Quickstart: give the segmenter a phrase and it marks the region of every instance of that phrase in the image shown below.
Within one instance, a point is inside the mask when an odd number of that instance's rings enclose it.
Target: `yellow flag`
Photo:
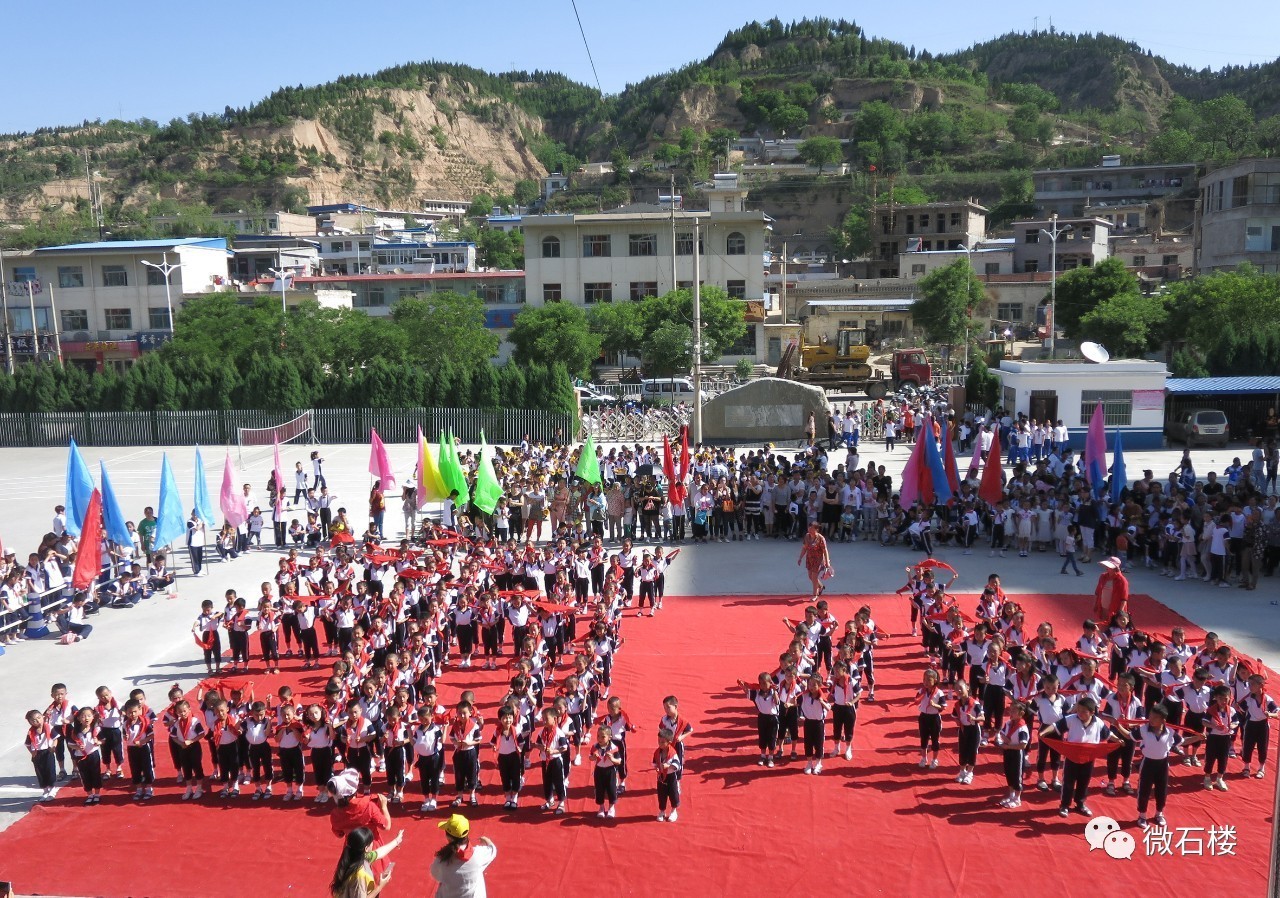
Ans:
[[[427,449],[421,428],[418,428],[418,478],[417,503],[420,510],[430,501],[442,501],[447,498],[448,492],[445,487],[436,462],[432,455]]]

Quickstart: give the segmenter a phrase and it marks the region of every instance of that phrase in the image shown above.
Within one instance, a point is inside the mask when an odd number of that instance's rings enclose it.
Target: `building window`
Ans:
[[[548,283],[543,285],[543,302],[560,302],[562,299],[562,289],[560,283]]]
[[[1003,321],[1020,322],[1023,320],[1023,305],[1020,303],[997,303],[996,318]]]
[[[952,231],[960,230],[961,226],[961,214],[957,212],[950,213],[950,227]]]
[[[344,251],[343,241],[334,241],[330,243],[330,253],[340,253]]]
[[[609,235],[584,235],[583,240],[583,258],[590,258],[607,257],[611,256],[611,243]]]
[[[83,270],[82,266],[58,266],[58,282],[60,288],[82,288],[85,286]]]
[[[927,231],[930,225],[930,215],[927,213],[923,213],[919,216],[920,230],[923,231]]]
[[[915,216],[910,214],[906,216],[905,234],[912,235],[915,233]]]
[[[743,335],[724,351],[725,356],[740,356],[754,359],[757,352],[757,327],[748,325]]]
[[[926,265],[922,264],[912,264],[911,269],[911,274],[914,276],[919,276],[925,274]]]
[[[113,309],[109,308],[104,310],[105,324],[107,330],[132,330],[132,321],[131,310],[126,308]]]
[[[630,289],[629,293],[631,301],[636,301],[651,297],[656,297],[658,294],[658,287],[657,282],[630,282]]]
[[[147,286],[164,286],[166,282],[163,272],[147,266],[146,269],[146,282]]]
[[[102,265],[103,287],[124,287],[128,286],[128,280],[127,271],[124,266],[114,265]]]
[[[996,262],[987,262],[984,266],[984,273],[987,275],[996,275],[1000,274],[1000,263]]]
[[[1034,229],[1030,229],[1024,232],[1024,243],[1029,244],[1035,244],[1039,242],[1039,231]]]
[[[1146,256],[1144,255],[1134,255],[1132,259],[1132,267],[1145,267],[1147,263]]]
[[[152,330],[169,330],[170,325],[167,307],[149,307],[149,328]]]
[[[1035,259],[1027,259],[1024,264],[1024,271],[1027,273],[1035,273],[1039,271],[1039,261]]]
[[[583,284],[584,301],[588,304],[607,302],[612,302],[612,284],[608,282],[592,282]]]
[[[728,280],[726,283],[726,291],[729,297],[735,299],[742,300],[746,299],[746,280]]]
[[[676,234],[676,254],[679,256],[691,256],[693,253],[693,236],[692,232],[681,232]]]
[[[89,327],[89,323],[87,310],[79,309],[65,309],[60,311],[61,327],[64,332],[81,331],[87,331]]]
[[[629,257],[649,257],[657,255],[657,234],[630,234],[629,239]]]
[[[1179,264],[1179,257],[1175,254],[1162,255],[1162,266],[1174,266]]]
[[[557,237],[549,236],[542,239],[542,258],[561,258],[561,242]]]
[[[1096,405],[1100,402],[1104,404],[1104,423],[1108,426],[1126,426],[1132,424],[1132,391],[1112,391],[1082,390],[1081,401],[1080,426],[1089,426]]]
[[[726,236],[726,254],[731,256],[736,255],[746,255],[746,240],[744,235],[739,232],[732,232]]]

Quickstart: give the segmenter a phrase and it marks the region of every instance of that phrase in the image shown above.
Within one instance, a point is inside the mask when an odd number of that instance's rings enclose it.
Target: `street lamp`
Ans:
[[[282,312],[287,312],[286,296],[288,269],[284,268],[281,262],[278,259],[279,268],[268,268],[267,271],[281,283],[281,290]]]
[[[143,259],[141,264],[161,272],[164,278],[169,329],[172,338],[175,332],[170,289],[170,277],[172,272],[182,267],[182,263],[172,264],[167,262],[167,252],[162,255],[163,262],[158,264]]]
[[[969,361],[969,334],[971,299],[971,289],[973,268],[971,259],[972,249],[962,242],[957,248],[965,252],[968,265],[968,270],[966,278],[966,295],[965,328],[963,363],[966,374]]]
[[[1044,234],[1049,237],[1052,243],[1051,256],[1051,298],[1048,317],[1049,333],[1049,345],[1050,359],[1055,358],[1056,344],[1056,246],[1058,238],[1064,233],[1072,230],[1072,225],[1068,224],[1059,227],[1057,223],[1058,219],[1056,211],[1051,217],[1051,229],[1040,229],[1040,233]]]

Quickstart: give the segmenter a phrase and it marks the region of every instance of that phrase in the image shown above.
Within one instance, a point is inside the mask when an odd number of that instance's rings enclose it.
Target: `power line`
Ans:
[[[571,2],[584,44],[588,58],[597,86],[599,92],[603,97],[603,90],[585,32],[578,9],[576,5],[576,0],[571,0]]]

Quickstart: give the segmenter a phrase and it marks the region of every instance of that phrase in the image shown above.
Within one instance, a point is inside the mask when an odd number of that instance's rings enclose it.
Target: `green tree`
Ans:
[[[491,213],[494,202],[493,198],[490,194],[482,192],[473,196],[465,216],[471,218],[482,218],[487,216]]]
[[[1103,344],[1114,357],[1140,356],[1156,348],[1162,339],[1168,312],[1164,302],[1160,296],[1135,292],[1120,294],[1104,301],[1081,317],[1079,324],[1079,336]]]
[[[662,352],[669,357],[674,334],[677,329],[683,334],[684,353],[687,359],[692,342],[692,290],[682,289],[642,300],[640,313],[645,334],[644,355],[647,360],[662,345]],[[745,303],[729,297],[723,289],[715,286],[703,286],[700,292],[701,332],[703,353],[702,362],[714,362],[746,334]],[[656,336],[661,329],[664,335],[660,338]]]
[[[513,189],[513,199],[519,205],[527,207],[539,198],[540,194],[540,189],[537,181],[526,179],[521,179],[516,182]]]
[[[858,201],[851,204],[839,228],[832,231],[831,236],[839,252],[848,259],[867,256],[875,246],[872,228],[872,209],[870,196],[865,196]],[[892,202],[896,205],[907,205],[925,203],[930,201],[927,195],[917,187],[910,185],[898,185],[892,195]],[[882,196],[879,208],[883,208],[888,197]]]
[[[497,409],[502,407],[501,382],[497,368],[491,364],[480,365],[476,370],[472,385],[472,403],[474,407],[485,409]]]
[[[642,346],[644,335],[644,326],[641,314],[641,304],[629,302],[595,304],[588,312],[588,323],[592,331],[600,337],[602,351],[612,354],[633,354]]]
[[[817,167],[820,173],[828,166],[833,166],[839,163],[843,157],[843,147],[837,138],[820,135],[808,138],[798,145],[797,151],[801,159],[808,165]]]
[[[1057,278],[1055,315],[1057,325],[1063,328],[1069,337],[1080,338],[1079,324],[1084,315],[1111,298],[1140,292],[1137,278],[1127,270],[1120,258],[1112,257],[1090,267],[1079,268],[1061,275]]]
[[[986,302],[985,286],[974,274],[967,258],[962,258],[945,267],[936,270],[920,280],[918,287],[920,296],[912,306],[913,322],[922,327],[929,341],[949,345],[962,343],[971,329],[970,320],[974,312]]]
[[[771,111],[768,118],[770,126],[783,135],[797,133],[808,123],[809,113],[803,108],[790,103],[784,103]]]
[[[688,372],[691,368],[691,329],[678,321],[664,321],[646,335],[645,346],[645,358],[648,371],[657,376],[672,376]]]
[[[1233,95],[1223,95],[1206,101],[1198,105],[1200,123],[1197,133],[1199,140],[1209,148],[1209,154],[1216,158],[1232,157],[1244,152],[1251,140],[1254,126],[1254,113],[1243,100]]]
[[[1168,331],[1171,337],[1185,341],[1185,350],[1213,376],[1280,374],[1280,276],[1262,273],[1250,266],[1242,266],[1233,271],[1218,272],[1175,284],[1167,293],[1170,312]]]
[[[510,409],[520,409],[529,408],[527,393],[528,388],[524,368],[510,361],[499,370],[501,397],[501,406]]]
[[[484,300],[475,294],[462,294],[452,291],[436,291],[416,297],[402,299],[393,306],[391,318],[406,334],[409,357],[423,364],[435,364],[446,358],[463,368],[472,368],[489,361],[498,352],[499,340],[494,333],[486,328]]]
[[[621,147],[615,147],[610,154],[610,161],[612,165],[616,180],[621,181],[629,180],[631,161],[629,156],[625,149]]]
[[[508,338],[515,348],[513,358],[518,363],[564,364],[571,375],[589,378],[591,365],[600,355],[601,338],[590,331],[586,315],[580,307],[569,303],[558,302],[523,309],[516,315],[513,327]]]

